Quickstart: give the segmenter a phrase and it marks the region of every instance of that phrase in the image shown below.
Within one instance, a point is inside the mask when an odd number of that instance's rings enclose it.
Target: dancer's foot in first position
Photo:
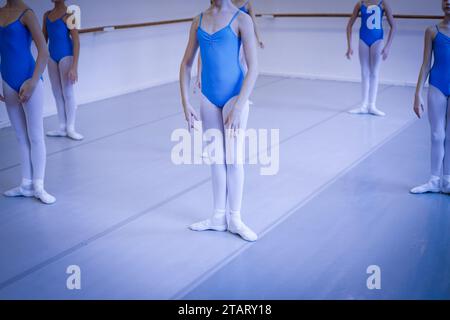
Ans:
[[[413,194],[436,193],[442,192],[441,191],[441,181],[440,177],[434,176],[432,176],[428,182],[424,184],[414,188],[409,191]]]
[[[4,196],[9,197],[33,197],[34,195],[34,190],[32,180],[26,179],[22,179],[22,183],[20,186],[4,192]]]
[[[210,218],[193,224],[189,226],[190,229],[194,231],[226,231],[227,229],[225,210],[215,210],[215,211],[214,215]]]
[[[228,231],[231,231],[230,232],[238,235],[243,239],[250,242],[256,241],[258,238],[257,234],[242,222],[241,216],[239,212],[235,212],[231,211],[230,214],[228,221]]]

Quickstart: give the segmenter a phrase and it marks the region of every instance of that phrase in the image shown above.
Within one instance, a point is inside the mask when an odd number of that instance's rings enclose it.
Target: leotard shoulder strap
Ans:
[[[242,11],[238,10],[234,15],[228,25],[229,26],[231,25],[240,13]]]
[[[21,14],[17,20],[23,19],[22,18],[28,11],[32,11],[32,9],[28,8],[24,10]]]
[[[202,23],[203,13],[203,11],[200,15],[199,22],[199,26],[198,27],[200,28]]]

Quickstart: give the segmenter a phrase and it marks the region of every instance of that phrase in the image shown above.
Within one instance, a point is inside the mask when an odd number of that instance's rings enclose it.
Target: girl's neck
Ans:
[[[445,15],[443,22],[444,25],[449,25],[450,23],[450,15]]]
[[[7,0],[6,7],[12,8],[13,7],[17,7],[21,5],[22,3],[22,1],[20,0]]]
[[[64,10],[64,11],[66,10],[66,6],[64,1],[59,1],[61,2],[55,2],[54,9],[57,10]]]
[[[220,12],[220,10],[232,8],[234,6],[231,0],[215,0],[213,6],[213,8],[217,8]]]

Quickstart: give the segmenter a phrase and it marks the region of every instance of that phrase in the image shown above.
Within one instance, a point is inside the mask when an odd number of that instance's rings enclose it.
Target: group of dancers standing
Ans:
[[[46,133],[54,137],[68,137],[75,140],[84,139],[75,129],[76,105],[73,86],[78,78],[78,61],[80,46],[78,33],[76,29],[69,30],[66,23],[68,17],[67,8],[63,0],[53,0],[54,9],[45,13],[42,30],[35,13],[21,0],[8,0],[5,6],[0,9],[0,52],[3,95],[0,95],[0,100],[5,103],[10,122],[15,131],[19,145],[21,159],[22,181],[19,187],[7,191],[3,194],[8,197],[35,197],[46,204],[52,204],[56,201],[55,197],[48,193],[44,187],[46,164],[46,148],[43,125],[44,91],[42,75],[48,64],[48,71],[59,116],[60,129]],[[33,40],[38,53],[36,61],[31,53],[31,44]]]
[[[196,130],[195,121],[202,121],[203,130],[216,129],[222,133],[223,139],[214,143],[222,148],[223,160],[211,163],[214,210],[211,218],[190,225],[191,230],[231,231],[248,241],[257,241],[258,235],[242,221],[241,211],[244,183],[244,169],[242,161],[229,161],[228,153],[241,154],[237,149],[243,147],[246,126],[249,115],[249,100],[258,76],[257,48],[265,48],[256,21],[252,0],[212,0],[209,8],[193,19],[190,31],[188,44],[180,67],[180,87],[183,110],[190,130]],[[67,137],[79,141],[84,137],[75,130],[76,108],[73,86],[78,78],[78,65],[80,46],[78,31],[67,26],[68,13],[64,0],[52,0],[55,8],[45,14],[42,31],[33,11],[21,0],[7,0],[6,5],[0,9],[0,41],[1,73],[3,81],[3,95],[0,100],[5,102],[10,120],[20,143],[22,171],[22,182],[20,186],[3,193],[8,197],[35,197],[46,204],[52,204],[57,200],[44,189],[46,154],[43,125],[43,86],[42,75],[47,65],[56,103],[60,128],[46,134],[52,137]],[[450,0],[441,0],[444,19],[437,25],[426,29],[424,56],[417,87],[413,111],[421,118],[424,110],[423,93],[426,82],[429,76],[428,111],[432,137],[431,160],[431,176],[429,182],[411,190],[412,193],[440,192],[450,193],[450,141],[449,110],[450,80]],[[353,56],[352,32],[353,26],[359,15],[361,19],[359,47],[362,81],[362,102],[358,108],[348,111],[353,114],[387,115],[376,106],[381,61],[388,58],[396,30],[396,21],[387,0],[364,0],[357,2],[347,28],[348,49],[346,55],[349,59]],[[199,74],[196,86],[201,89],[200,113],[190,102],[191,72],[199,48]],[[388,36],[384,41],[383,20],[386,15],[390,28]],[[32,40],[36,45],[38,54],[35,62],[30,49]]]

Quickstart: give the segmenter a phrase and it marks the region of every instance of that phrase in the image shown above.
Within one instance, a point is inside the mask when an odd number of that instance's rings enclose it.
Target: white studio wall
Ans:
[[[356,22],[353,31],[353,47],[355,54],[351,62],[344,57],[347,49],[346,36],[347,19],[313,18],[287,18],[279,19],[261,18],[261,24],[266,44],[266,50],[260,51],[260,65],[262,74],[294,76],[315,79],[326,79],[348,81],[360,81],[360,70],[358,56],[358,48],[360,20]],[[424,31],[426,27],[437,23],[437,20],[412,20],[396,19],[398,30],[393,45],[389,59],[383,63],[381,74],[381,83],[403,85],[415,85],[422,60]],[[266,5],[259,11],[274,13],[350,13],[357,1],[353,0],[289,1],[282,1],[268,0],[260,2]],[[430,1],[412,0],[392,0],[388,1],[394,12],[400,14],[441,15],[441,0]],[[384,24],[386,37],[389,29],[386,20]]]
[[[82,104],[143,89],[177,80],[180,62],[188,39],[189,22],[154,27],[85,34],[81,36],[82,53],[80,63],[80,81],[76,88],[77,100]],[[354,25],[354,43],[355,55],[353,61],[347,61],[344,56],[346,49],[345,30],[347,19],[311,19],[285,18],[281,19],[261,18],[259,20],[267,49],[260,51],[260,74],[270,74],[351,81],[359,81],[359,66],[357,48],[359,21]],[[82,28],[99,26],[192,17],[208,6],[209,0],[135,0],[131,1],[115,0],[80,0],[66,2],[77,4],[82,8]],[[398,20],[399,29],[388,61],[383,64],[381,81],[387,83],[413,85],[416,80],[421,61],[424,29],[437,21],[405,20]],[[350,13],[356,0],[254,0],[257,11],[263,13],[321,12]],[[419,0],[390,0],[391,6],[396,13],[413,14],[440,14],[440,0],[427,1]],[[55,107],[47,74],[45,74],[45,115],[56,114]],[[40,18],[52,6],[51,1],[26,0]],[[10,124],[3,104],[0,108],[0,127]]]
[[[260,52],[260,64],[262,74],[293,76],[314,79],[325,79],[345,81],[360,81],[360,70],[358,54],[359,34],[359,22],[355,24],[353,35],[353,44],[354,56],[350,62],[345,56],[347,48],[345,27],[346,28],[347,21],[343,19],[294,19],[279,19],[267,20],[262,24],[264,36],[267,43],[266,49]],[[381,72],[381,83],[400,85],[415,85],[420,67],[423,51],[424,29],[434,21],[403,21],[399,20],[397,33],[392,47],[390,56],[387,61],[383,62]]]

